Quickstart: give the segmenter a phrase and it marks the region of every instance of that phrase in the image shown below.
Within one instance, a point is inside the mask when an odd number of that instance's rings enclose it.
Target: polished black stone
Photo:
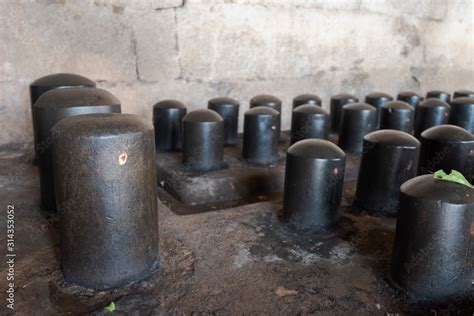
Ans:
[[[253,97],[250,101],[250,108],[251,108],[259,106],[265,106],[274,109],[280,113],[281,113],[281,108],[282,104],[281,100],[274,96],[270,95],[260,95]]]
[[[398,93],[397,98],[397,100],[405,102],[409,104],[415,108],[425,99],[421,96],[420,96],[414,92],[406,91],[407,92],[402,92]]]
[[[380,130],[368,134],[364,137],[363,152],[361,160],[354,202],[355,205],[371,213],[382,215],[396,215],[398,206],[400,185],[406,181],[416,176],[418,161],[420,150],[420,144],[418,140],[412,136],[404,132],[393,130]]]
[[[156,265],[158,258],[158,217],[157,208],[154,133],[152,125],[135,115],[127,114],[94,114],[69,117],[59,122],[54,128],[54,133],[59,136],[55,139],[53,155],[59,218],[59,235],[63,276],[67,282],[98,290],[114,288],[149,277]]]
[[[238,122],[239,112],[239,102],[233,99],[224,97],[218,97],[220,98],[215,98],[208,101],[208,108],[215,111],[223,118],[224,122],[224,145],[235,145],[237,142]]]
[[[182,147],[182,120],[186,114],[187,110],[184,104],[176,100],[164,100],[157,103],[153,106],[153,122],[155,133],[155,144],[157,151],[163,152],[180,150]]]
[[[312,94],[303,94],[298,96],[293,99],[293,109],[297,108],[299,106],[307,104],[312,105],[316,105],[321,106],[322,104],[321,98],[319,96]]]
[[[377,112],[376,127],[376,129],[378,129],[380,125],[380,119],[381,113],[380,109],[382,105],[388,102],[393,100],[393,97],[385,93],[377,92],[376,92],[368,94],[365,98],[365,103],[371,105],[376,108]]]
[[[451,96],[448,92],[437,90],[427,91],[426,99],[428,99],[433,98],[441,100],[447,103],[449,103],[450,102]]]
[[[419,137],[421,133],[425,130],[434,126],[440,125],[448,123],[450,108],[451,108],[449,104],[441,100],[435,98],[431,98],[424,101],[416,108],[414,129],[414,133],[415,137]]]
[[[86,114],[99,113],[121,113],[121,108],[120,101],[107,91],[95,88],[69,88],[67,89],[53,89],[42,94],[35,103],[33,108],[37,131],[37,148],[39,168],[41,196],[41,207],[46,210],[56,211],[56,206],[54,188],[52,153],[51,147],[54,140],[58,135],[52,134],[51,130],[55,124],[67,117]]]
[[[359,102],[358,98],[352,95],[348,94],[339,94],[332,97],[330,101],[330,108],[331,124],[330,128],[331,132],[338,133],[339,131],[340,124],[342,111],[342,107],[347,104]]]
[[[459,126],[467,130],[472,133],[474,133],[474,98],[460,97],[452,100],[451,103],[451,108],[449,116],[449,123],[455,125]]]
[[[381,106],[380,110],[381,116],[380,129],[392,129],[401,131],[406,132],[412,134],[414,129],[415,111],[414,107],[405,102],[401,101],[390,101]]]
[[[302,105],[293,110],[291,128],[291,144],[304,139],[310,138],[329,139],[329,131],[330,119],[329,115],[325,110],[318,106],[310,105]]]
[[[433,175],[424,175],[409,180],[400,187],[400,204],[398,214],[394,248],[389,273],[389,283],[394,287],[406,293],[411,300],[440,303],[446,301],[456,302],[459,298],[468,297],[472,287],[472,259],[470,245],[472,241],[472,225],[474,205],[474,198],[473,189],[456,183],[433,179]]]
[[[474,98],[474,91],[468,90],[458,90],[454,92],[453,96],[453,100],[457,98],[465,97],[470,98]]]
[[[345,168],[345,154],[338,146],[326,140],[316,139],[306,139],[296,143],[288,149],[286,161],[283,208],[283,218],[301,230],[316,230],[328,228],[335,225],[340,217],[340,208]]]
[[[361,153],[363,148],[363,139],[365,135],[375,130],[376,124],[377,111],[373,106],[363,103],[357,103],[353,104],[348,104],[343,106],[342,111],[341,124],[339,132],[339,146],[345,151],[352,153]]]

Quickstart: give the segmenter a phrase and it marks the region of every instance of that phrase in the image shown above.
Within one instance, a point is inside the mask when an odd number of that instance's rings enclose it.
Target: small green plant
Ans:
[[[446,174],[443,170],[439,170],[434,173],[434,178],[440,180],[453,182],[470,187],[470,188],[474,188],[474,186],[470,184],[470,183],[463,175],[463,174],[455,170],[451,170],[451,174]]]
[[[111,313],[115,311],[116,307],[115,303],[112,301],[109,305],[104,308],[107,311]]]

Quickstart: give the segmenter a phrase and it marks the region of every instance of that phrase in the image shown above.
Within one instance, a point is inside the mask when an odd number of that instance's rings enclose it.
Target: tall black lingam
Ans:
[[[348,104],[343,106],[340,130],[339,133],[339,146],[345,151],[352,153],[361,153],[363,148],[363,139],[365,135],[375,130],[377,111],[373,106],[363,103],[358,103],[354,104]]]
[[[183,164],[189,171],[204,172],[221,169],[225,166],[223,158],[224,140],[224,125],[223,118],[214,111],[206,109],[191,111],[183,119]]]
[[[293,110],[291,128],[291,145],[301,140],[309,138],[325,139],[329,139],[329,124],[330,126],[329,114],[325,110],[318,106],[310,105],[302,105]]]
[[[54,140],[58,135],[52,134],[51,130],[55,124],[64,118],[79,115],[97,113],[121,113],[121,107],[120,102],[111,94],[107,91],[95,88],[70,88],[66,89],[53,89],[45,93],[38,98],[34,105],[34,116],[36,120],[37,134],[37,147],[39,167],[41,198],[41,207],[46,210],[56,211],[56,205],[54,188],[53,167],[51,146]]]
[[[283,217],[298,229],[303,230],[316,230],[328,228],[336,224],[340,217],[340,209],[345,167],[345,154],[340,148],[327,140],[313,139],[306,139],[296,143],[289,148],[287,153],[285,175],[283,207]]]
[[[131,282],[138,281],[150,276],[158,260],[158,225],[155,160],[154,132],[152,126],[137,116],[128,114],[93,114],[67,118],[58,123],[54,129],[58,136],[54,144],[54,167],[58,205],[60,245],[63,275],[66,281],[89,288],[101,290],[119,287]]]
[[[378,129],[380,125],[380,120],[381,112],[380,110],[381,106],[388,102],[393,100],[393,97],[385,93],[377,92],[376,92],[368,94],[365,98],[365,103],[371,105],[376,108],[377,112],[376,127],[374,128]]]
[[[414,92],[406,91],[408,92],[400,92],[397,96],[397,100],[405,102],[409,104],[415,108],[425,99]]]
[[[155,133],[155,142],[156,150],[161,152],[176,151],[182,149],[182,119],[187,114],[187,110],[184,104],[176,100],[164,100],[157,103],[153,106],[153,122]]]
[[[347,94],[339,94],[332,97],[330,101],[330,109],[331,123],[330,130],[334,133],[338,133],[339,131],[340,124],[342,112],[342,107],[347,104],[360,102],[357,97]]]
[[[435,98],[430,98],[421,103],[416,109],[414,131],[414,135],[418,138],[423,131],[431,127],[448,123],[450,108],[451,108],[449,104],[445,102]]]
[[[462,97],[452,99],[451,104],[451,110],[449,116],[449,123],[455,125],[459,126],[469,131],[469,132],[474,133],[474,98]]]
[[[255,107],[245,112],[244,119],[244,126],[243,143],[242,156],[246,161],[257,165],[266,166],[275,164],[278,159],[278,147],[280,131],[280,113],[270,107],[258,106],[260,107]]]
[[[237,143],[238,120],[239,112],[239,102],[235,100],[230,98],[221,97],[219,98],[215,98],[208,101],[208,108],[218,113],[223,118],[224,122],[224,145],[228,145],[231,146]]]
[[[473,256],[469,254],[472,241],[471,225],[474,218],[474,189],[456,183],[434,179],[432,175],[424,175],[409,180],[400,187],[400,204],[398,214],[394,249],[389,274],[390,284],[409,295],[413,300],[440,302],[455,298],[469,297],[469,292],[472,288],[472,267],[474,263]]]
[[[361,160],[355,197],[354,204],[359,207],[371,213],[382,215],[396,215],[398,206],[400,185],[406,181],[416,176],[418,161],[420,150],[420,144],[418,140],[409,134],[400,131],[392,130],[381,130],[367,134],[364,138],[364,145],[363,154]]]
[[[312,94],[303,94],[298,96],[293,99],[293,109],[294,109],[302,105],[308,104],[309,105],[314,105],[321,106],[322,104],[322,102],[319,96]]]
[[[65,73],[58,73],[49,75],[39,78],[30,84],[29,88],[31,105],[31,111],[32,115],[34,136],[35,154],[35,162],[38,158],[37,145],[37,127],[36,121],[34,115],[34,110],[33,106],[37,99],[44,93],[50,90],[57,88],[69,88],[74,87],[78,88],[83,87],[90,87],[95,88],[96,86],[95,82],[87,78],[78,75]]]
[[[413,133],[414,127],[415,110],[412,106],[405,102],[399,101],[392,101],[386,103],[382,106],[380,110],[381,114],[381,118],[380,129],[390,129],[402,131],[411,134]]]
[[[418,170],[418,175],[423,174],[432,173],[438,170],[443,169],[447,174],[452,170],[456,170],[462,173],[468,179],[474,180],[474,136],[466,130],[454,125],[441,125],[425,130],[420,136],[421,148]]]
[[[250,108],[252,108],[260,106],[264,106],[269,107],[281,113],[281,107],[282,103],[281,100],[274,96],[270,95],[260,95],[253,97],[250,101]]]
[[[443,91],[437,90],[427,91],[426,99],[428,99],[432,98],[441,100],[447,103],[449,103],[451,98],[451,95],[448,93]]]
[[[454,92],[453,96],[453,100],[457,98],[464,97],[470,98],[474,98],[474,91],[468,90],[458,90]]]

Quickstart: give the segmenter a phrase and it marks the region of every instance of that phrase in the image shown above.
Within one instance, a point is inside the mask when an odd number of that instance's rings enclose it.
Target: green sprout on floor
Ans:
[[[112,301],[109,305],[104,308],[107,311],[111,313],[115,311],[116,307],[115,303]]]
[[[458,171],[452,169],[450,174],[446,174],[443,170],[439,170],[434,173],[434,178],[440,180],[446,181],[453,182],[470,187],[470,188],[474,188],[474,186],[465,178],[463,174]]]

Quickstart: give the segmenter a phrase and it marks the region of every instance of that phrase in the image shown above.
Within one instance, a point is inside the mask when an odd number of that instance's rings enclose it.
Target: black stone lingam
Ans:
[[[224,122],[224,145],[229,145],[231,146],[237,143],[238,120],[239,112],[239,102],[233,99],[224,97],[215,98],[208,101],[208,108],[215,111],[223,118]]]
[[[120,101],[107,91],[95,88],[85,88],[52,89],[41,95],[35,103],[33,108],[37,131],[37,148],[39,168],[41,199],[41,207],[45,210],[55,211],[56,207],[54,187],[53,168],[51,145],[58,135],[52,134],[51,130],[56,123],[67,117],[86,114],[99,113],[121,113],[121,108]]]
[[[415,108],[425,99],[421,96],[420,96],[414,92],[406,91],[408,92],[402,92],[398,93],[397,98],[397,100],[402,101],[407,103]]]
[[[262,106],[252,108],[245,113],[244,118],[243,147],[242,152],[242,156],[248,163],[264,166],[272,165],[276,163],[278,159],[278,147],[280,131],[280,116],[279,112],[271,108]]]
[[[473,258],[470,254],[470,243],[472,243],[472,228],[474,204],[474,189],[456,183],[434,179],[432,175],[424,175],[409,180],[400,187],[400,204],[398,214],[394,248],[389,273],[389,280],[392,286],[406,293],[412,300],[421,301],[430,301],[439,303],[455,298],[469,297],[469,292],[472,288],[472,270]]]
[[[441,125],[426,130],[422,133],[420,138],[421,146],[420,156],[418,168],[418,175],[423,174],[432,173],[438,170],[443,169],[447,174],[452,170],[456,170],[462,173],[467,179],[474,180],[474,135],[460,127],[452,125]]]
[[[393,100],[393,97],[385,93],[377,92],[376,92],[368,94],[365,98],[365,103],[371,105],[376,108],[377,112],[376,127],[376,129],[378,129],[380,125],[380,121],[381,113],[380,109],[382,105],[388,102]]]
[[[183,119],[183,164],[189,171],[206,172],[223,168],[225,165],[223,158],[224,140],[224,122],[222,117],[214,111],[206,109],[191,111]]]
[[[329,115],[325,110],[318,106],[310,105],[305,105],[299,106],[293,110],[291,126],[291,145],[298,141],[309,138],[325,139],[329,139],[329,131],[330,119]]]
[[[298,96],[293,99],[293,109],[297,108],[299,106],[307,104],[310,105],[314,105],[321,106],[322,104],[322,102],[319,96],[312,94],[303,94]]]
[[[250,108],[258,107],[259,106],[265,106],[274,109],[280,113],[281,113],[281,107],[282,103],[281,100],[274,96],[270,95],[260,95],[253,97],[250,101]]]
[[[182,119],[187,114],[187,110],[184,104],[176,100],[164,100],[157,103],[153,106],[153,122],[155,133],[155,142],[156,150],[161,152],[176,151],[182,149]]]
[[[92,114],[65,118],[54,127],[57,138],[54,144],[54,167],[58,205],[60,244],[63,276],[67,282],[94,289],[101,290],[119,287],[149,277],[158,260],[158,220],[157,207],[154,132],[152,126],[137,116],[129,114]]]
[[[474,91],[468,90],[458,90],[454,92],[453,96],[453,100],[457,98],[464,97],[470,98],[474,98]]]
[[[375,130],[377,114],[377,110],[372,106],[365,103],[357,103],[353,104],[348,104],[343,106],[342,111],[341,124],[339,132],[339,146],[345,151],[352,153],[361,153],[363,148],[363,139],[365,135]]]
[[[78,75],[66,73],[58,73],[49,75],[39,78],[30,84],[29,89],[31,105],[31,111],[32,115],[34,136],[35,154],[35,163],[38,159],[37,146],[37,132],[36,121],[34,115],[34,111],[33,106],[37,99],[44,93],[50,90],[57,88],[86,87],[90,87],[95,88],[96,86],[95,82],[87,78]]]
[[[437,90],[427,91],[426,99],[428,99],[432,98],[441,100],[447,103],[449,103],[451,98],[451,95],[448,93],[443,91]]]
[[[418,140],[409,134],[400,131],[392,130],[380,130],[368,134],[364,137],[363,152],[361,160],[355,197],[354,204],[370,213],[381,215],[396,215],[398,206],[400,185],[406,181],[416,176],[418,161],[420,150],[420,144]]]
[[[474,98],[463,97],[459,97],[451,100],[451,108],[449,116],[449,123],[455,125],[459,126],[467,130],[471,133],[474,133]]]
[[[413,133],[414,127],[415,111],[414,107],[405,102],[401,101],[390,101],[381,106],[380,110],[381,116],[380,129],[390,129],[402,131],[411,134]]]
[[[358,98],[349,94],[339,94],[332,97],[330,101],[330,108],[331,124],[330,128],[331,132],[335,133],[339,132],[340,123],[341,121],[342,107],[347,104],[359,102]]]
[[[301,230],[318,230],[328,228],[336,224],[340,217],[340,207],[345,167],[345,154],[338,146],[326,140],[316,139],[306,139],[296,143],[289,148],[287,153],[285,175],[283,207],[283,218]]]
[[[421,103],[416,109],[415,118],[414,131],[414,135],[418,138],[423,131],[431,127],[448,123],[450,108],[451,108],[449,104],[441,100],[434,98],[430,98]]]

